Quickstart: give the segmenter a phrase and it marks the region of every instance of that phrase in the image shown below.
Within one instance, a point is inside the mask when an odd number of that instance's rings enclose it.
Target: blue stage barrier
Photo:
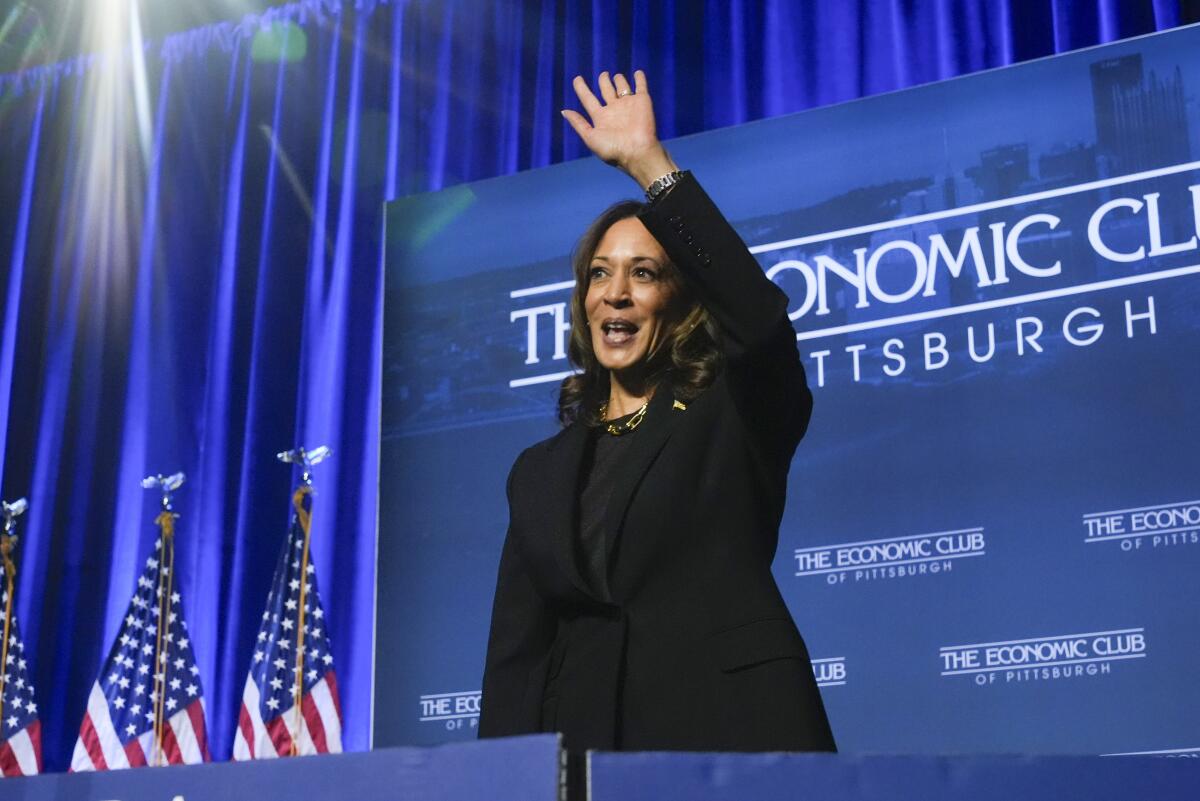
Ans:
[[[887,756],[852,757],[824,754],[593,753],[589,757],[589,801],[666,801],[671,798],[692,801],[763,801],[802,797],[832,801],[888,801],[919,798],[923,801],[1062,801],[1067,798],[1094,801],[1129,801],[1137,798],[1158,801],[1195,801],[1200,795],[1200,759],[1135,756],[967,757]]]
[[[355,801],[484,801],[556,801],[559,797],[560,753],[558,735],[542,735],[423,748],[392,748],[363,753],[314,756],[278,760],[123,770],[94,773],[56,774],[0,781],[0,798],[10,801],[143,801],[253,799],[257,801],[295,801],[299,799],[351,799]]]

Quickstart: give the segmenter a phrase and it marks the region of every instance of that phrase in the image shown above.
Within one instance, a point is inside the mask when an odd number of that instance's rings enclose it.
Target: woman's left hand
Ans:
[[[609,72],[602,72],[597,82],[603,102],[595,96],[581,76],[575,76],[573,87],[590,120],[574,110],[563,110],[562,115],[596,156],[627,173],[644,189],[656,179],[677,168],[657,137],[654,113],[645,75],[640,69],[634,72],[635,87],[631,88],[625,77],[618,73],[610,79]]]

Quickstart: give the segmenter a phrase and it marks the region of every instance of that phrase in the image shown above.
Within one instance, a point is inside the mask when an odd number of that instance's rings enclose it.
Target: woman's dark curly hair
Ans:
[[[647,386],[653,390],[665,381],[677,399],[691,401],[713,382],[723,362],[718,325],[695,295],[676,266],[668,262],[661,275],[673,293],[664,334],[647,355]],[[609,398],[609,371],[600,365],[593,350],[584,302],[588,290],[591,262],[600,243],[610,227],[621,220],[637,216],[646,209],[646,204],[635,200],[625,200],[610,206],[588,228],[577,244],[572,257],[572,268],[575,284],[571,300],[571,329],[568,353],[569,361],[579,372],[563,380],[558,398],[558,417],[564,427],[577,420],[589,425],[599,424],[599,406]]]

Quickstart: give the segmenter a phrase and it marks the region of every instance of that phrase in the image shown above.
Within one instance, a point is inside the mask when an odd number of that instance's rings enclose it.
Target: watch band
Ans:
[[[674,170],[656,179],[646,188],[645,193],[648,202],[652,203],[670,187],[679,182],[684,176],[684,171]]]

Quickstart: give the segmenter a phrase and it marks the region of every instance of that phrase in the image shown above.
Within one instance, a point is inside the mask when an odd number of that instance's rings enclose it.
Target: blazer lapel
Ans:
[[[545,496],[546,514],[544,535],[559,567],[577,589],[589,598],[596,598],[579,571],[574,552],[574,542],[577,536],[577,515],[580,474],[588,432],[586,425],[577,422],[570,425],[548,453],[547,474],[553,484]]]
[[[668,387],[662,387],[654,395],[628,454],[628,468],[622,467],[616,484],[611,495],[605,519],[606,555],[611,570],[611,559],[630,503],[636,489],[655,458],[669,439],[681,415],[680,411],[673,408],[674,398]]]

